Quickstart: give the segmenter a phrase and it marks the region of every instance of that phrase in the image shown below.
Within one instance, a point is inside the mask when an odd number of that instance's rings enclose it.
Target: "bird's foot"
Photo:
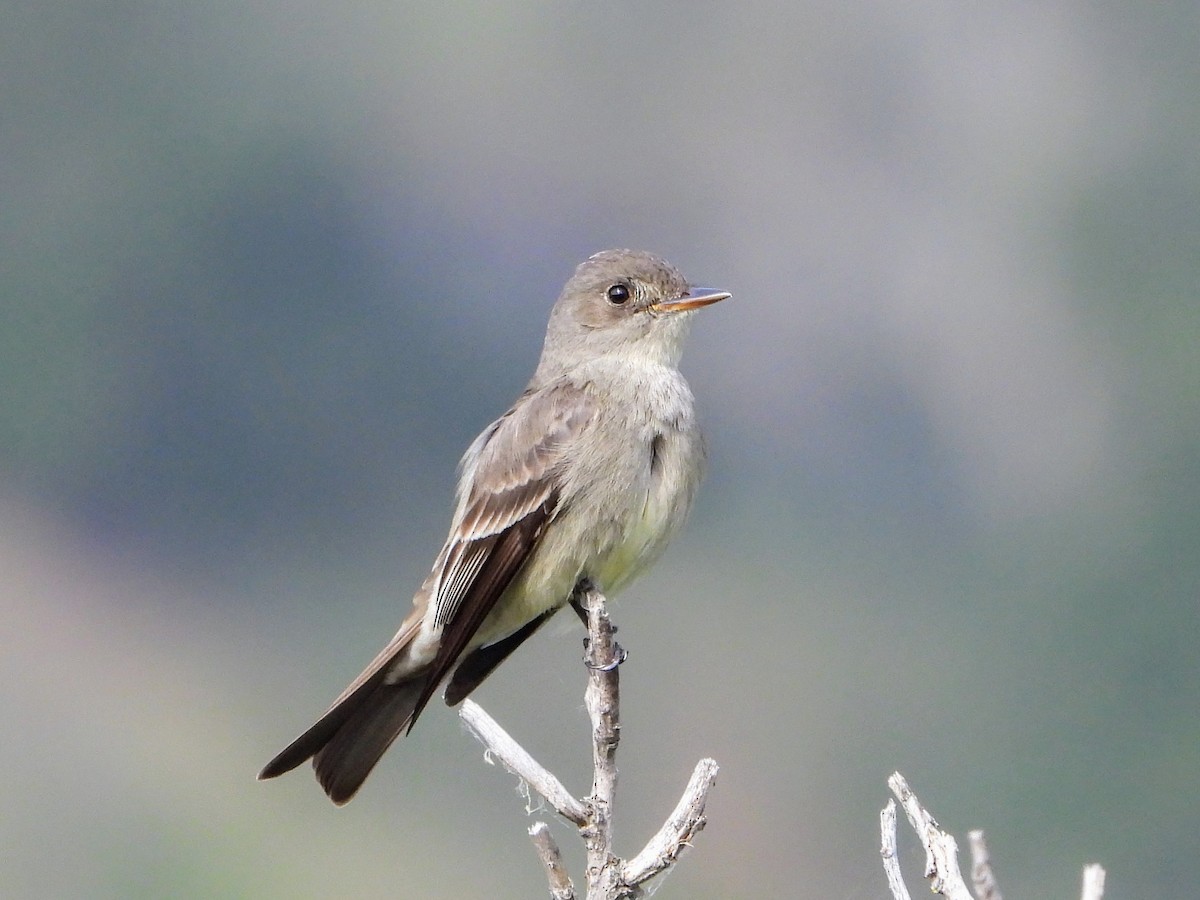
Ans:
[[[614,658],[612,662],[602,665],[593,664],[587,661],[586,654],[584,664],[590,670],[600,672],[608,672],[614,670],[628,659],[628,652],[619,645],[614,644]],[[584,642],[585,646],[585,654],[588,646],[588,639],[585,638]]]

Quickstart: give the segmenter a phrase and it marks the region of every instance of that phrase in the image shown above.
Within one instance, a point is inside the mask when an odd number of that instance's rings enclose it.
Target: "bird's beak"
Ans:
[[[697,309],[706,306],[710,305],[731,297],[729,292],[715,290],[707,288],[693,287],[689,292],[678,298],[657,303],[651,308],[657,312],[673,313]]]

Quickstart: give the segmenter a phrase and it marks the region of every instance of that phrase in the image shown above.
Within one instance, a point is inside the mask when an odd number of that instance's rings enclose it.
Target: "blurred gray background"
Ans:
[[[706,830],[659,897],[883,898],[876,817],[898,768],[950,831],[985,827],[1006,897],[1076,897],[1083,863],[1103,862],[1113,898],[1191,897],[1200,792],[1200,154],[1200,7],[1194,3],[802,4],[5,3],[2,46],[0,422],[0,769],[0,892],[9,897],[543,897],[516,779],[489,765],[451,712],[435,704],[346,809],[333,809],[306,772],[256,785],[257,769],[312,719],[391,635],[446,533],[456,460],[471,438],[514,398],[533,369],[550,303],[578,260],[610,245],[650,248],[734,299],[699,315],[684,363],[711,435],[711,472],[689,526],[655,570],[620,597],[613,610],[626,648],[618,851],[633,854],[670,809],[699,756],[722,764]],[[476,697],[578,793],[589,783],[579,627],[564,615],[495,674]],[[917,892],[921,859],[908,833],[901,854]],[[581,856],[569,828],[554,824],[577,874]]]

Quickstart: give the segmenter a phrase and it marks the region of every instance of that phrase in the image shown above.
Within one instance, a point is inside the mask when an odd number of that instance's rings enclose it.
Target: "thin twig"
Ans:
[[[706,758],[698,763],[680,800],[672,814],[642,850],[625,864],[622,870],[622,879],[626,884],[638,885],[672,866],[685,848],[690,847],[693,839],[705,826],[704,810],[708,792],[713,785],[719,768],[714,759]]]
[[[1104,868],[1098,864],[1088,864],[1083,871],[1083,886],[1081,900],[1102,900],[1104,892],[1106,873]]]
[[[537,822],[529,830],[531,839],[546,871],[549,884],[551,900],[576,900],[574,886],[562,862],[561,853],[545,822]]]
[[[931,880],[931,890],[952,900],[974,900],[962,877],[957,858],[957,845],[952,835],[941,830],[936,821],[922,806],[901,774],[896,771],[888,780],[889,785],[904,809],[907,817],[926,849],[925,877]]]
[[[972,880],[976,896],[980,900],[1002,900],[1002,896],[992,870],[989,853],[982,830],[973,830],[968,833],[972,862]]]
[[[894,900],[912,900],[904,882],[898,859],[896,824],[896,805],[894,800],[890,799],[880,813],[881,847],[881,854],[889,887]]]
[[[925,877],[932,880],[931,887],[933,892],[955,900],[974,900],[963,880],[957,859],[957,846],[952,836],[942,831],[935,820],[921,804],[901,774],[896,771],[888,780],[888,784],[905,809],[905,813],[926,850]],[[880,815],[882,842],[881,852],[890,888],[895,900],[910,900],[902,879],[896,851],[895,804],[890,799]],[[969,832],[972,861],[972,878],[978,900],[1003,900],[992,870],[988,849],[981,829]],[[1103,900],[1106,871],[1099,864],[1090,864],[1083,869],[1082,900]]]
[[[547,770],[519,744],[481,707],[470,699],[465,699],[459,713],[462,720],[490,754],[500,760],[507,770],[515,774],[546,800],[555,811],[578,826],[583,827],[588,823],[588,812],[584,805],[569,792],[559,779]]]

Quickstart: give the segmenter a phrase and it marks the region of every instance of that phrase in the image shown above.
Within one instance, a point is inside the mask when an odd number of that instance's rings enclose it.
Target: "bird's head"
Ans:
[[[729,297],[728,292],[692,287],[678,270],[664,259],[640,250],[609,250],[597,253],[577,267],[552,310],[538,373],[543,378],[556,376],[585,361],[613,354],[630,354],[672,366],[677,365],[691,312]]]

